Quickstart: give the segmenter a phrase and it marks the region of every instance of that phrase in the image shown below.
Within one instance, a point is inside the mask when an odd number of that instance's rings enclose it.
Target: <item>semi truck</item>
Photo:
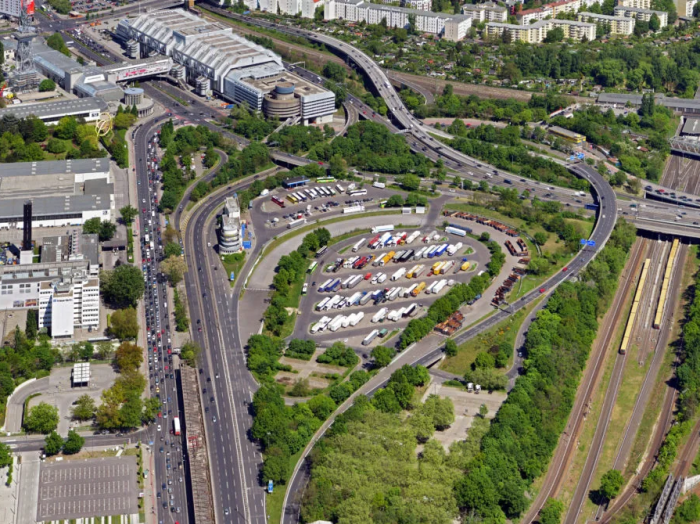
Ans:
[[[411,293],[413,297],[417,297],[425,288],[426,287],[426,283],[424,282],[420,282],[415,289]]]
[[[429,285],[425,291],[426,294],[428,294],[432,293],[438,281],[434,281]]]
[[[365,291],[362,297],[361,297],[359,301],[359,305],[364,305],[368,303],[372,296],[370,293],[366,292]]]
[[[364,242],[365,242],[366,238],[361,238],[357,243],[353,245],[352,252],[357,252],[361,247]]]
[[[459,228],[451,226],[449,226],[444,230],[448,233],[456,235],[461,237],[465,237],[467,233],[472,233],[472,230],[469,228]]]
[[[311,333],[314,334],[321,331],[325,330],[328,324],[331,320],[331,318],[326,316],[323,316],[322,318],[311,327]]]
[[[405,250],[401,250],[396,253],[395,254],[392,258],[393,263],[398,263],[405,253]]]
[[[417,278],[425,271],[426,267],[424,264],[420,264],[416,270],[414,272],[413,278]]]
[[[355,326],[363,319],[365,315],[364,312],[358,312],[356,313],[355,313],[350,321],[349,325],[353,327]]]
[[[413,242],[420,236],[421,232],[420,231],[416,231],[411,234],[411,235],[407,237],[406,242],[406,244],[410,244]]]
[[[363,346],[367,346],[376,338],[379,333],[379,331],[375,329],[371,332],[363,339],[362,344]]]
[[[373,234],[386,232],[390,231],[394,231],[394,225],[380,225],[382,226],[377,226],[371,229]],[[347,189],[350,190],[350,187]]]
[[[447,280],[442,280],[438,281],[435,285],[432,291],[433,294],[437,294],[441,292],[447,284]]]
[[[360,213],[365,211],[365,207],[362,205],[353,205],[355,206],[350,206],[343,208],[343,214],[351,214]]]
[[[389,309],[385,307],[376,312],[372,319],[371,318],[371,323],[377,323],[383,321],[387,314],[388,310]]]
[[[428,248],[429,247],[425,246],[421,248],[413,255],[413,260],[417,260],[423,258],[423,256],[425,252]]]
[[[316,310],[319,311],[323,310],[323,309],[327,303],[331,300],[331,297],[326,297],[320,302],[316,305]]]
[[[459,242],[455,244],[448,246],[447,250],[447,254],[450,256],[454,255],[455,253],[463,247],[463,243]]]
[[[454,260],[450,260],[445,262],[444,262],[443,266],[440,269],[440,270],[439,274],[443,274],[443,275],[450,271],[455,264]]]
[[[395,272],[391,277],[391,281],[396,281],[405,276],[406,274],[406,268],[401,268]]]
[[[408,288],[404,288],[403,297],[401,298],[408,298],[412,293],[418,285],[416,282],[409,287]]]
[[[415,303],[413,304],[409,304],[411,305],[405,307],[403,313],[403,317],[405,318],[414,316],[418,309],[416,304]]]
[[[301,218],[290,221],[287,226],[287,229],[292,229],[307,223],[307,220],[304,218]]]

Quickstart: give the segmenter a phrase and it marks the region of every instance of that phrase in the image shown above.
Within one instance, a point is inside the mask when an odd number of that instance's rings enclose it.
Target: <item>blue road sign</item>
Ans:
[[[570,162],[571,161],[575,160],[575,158],[573,155],[569,157]]]
[[[580,242],[581,245],[586,245],[588,241],[585,239],[581,239]]]
[[[273,481],[271,480],[269,480],[267,489],[268,493],[273,493]]]
[[[597,242],[590,240],[588,242],[587,240],[587,245],[593,247],[597,244],[595,243]]]

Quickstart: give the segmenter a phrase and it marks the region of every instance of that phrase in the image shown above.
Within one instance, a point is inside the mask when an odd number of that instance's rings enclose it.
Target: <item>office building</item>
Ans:
[[[615,35],[622,35],[627,36],[632,34],[634,30],[636,19],[623,16],[615,16],[605,15],[587,12],[580,12],[578,15],[578,22],[600,23],[609,27],[610,34]]]
[[[490,2],[479,4],[466,4],[462,6],[462,14],[471,18],[472,18],[472,24],[480,22],[507,22],[508,13],[507,9]]]
[[[501,38],[504,32],[508,34],[511,41],[516,42],[518,41],[533,44],[542,43],[545,39],[549,31],[556,28],[561,28],[564,33],[564,38],[579,41],[585,40],[590,41],[594,40],[596,36],[596,24],[566,20],[549,19],[540,21],[527,25],[523,25],[500,23],[490,23],[486,24],[486,33],[493,38]]]
[[[442,13],[436,13],[385,5],[369,3],[362,0],[325,0],[324,20],[345,20],[351,22],[365,22],[369,24],[379,24],[384,20],[389,28],[409,28],[409,17],[415,17],[416,30],[420,32],[429,33],[452,39],[466,34],[472,22],[471,18],[465,15],[450,15]],[[445,35],[445,25],[448,20],[454,22],[449,35]]]
[[[220,232],[219,249],[219,253],[224,254],[236,253],[242,250],[241,237],[240,208],[236,197],[227,197],[222,215],[222,223]]]
[[[659,20],[661,29],[668,25],[668,13],[664,11],[658,11],[634,7],[616,6],[614,9],[614,16],[633,18],[639,21],[643,21],[648,22],[655,13]]]

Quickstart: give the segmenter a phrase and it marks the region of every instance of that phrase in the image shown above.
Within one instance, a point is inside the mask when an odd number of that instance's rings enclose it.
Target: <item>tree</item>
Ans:
[[[79,452],[85,443],[85,439],[81,436],[74,430],[69,430],[67,438],[64,444],[63,449],[64,454],[75,454]]]
[[[195,366],[197,360],[201,352],[201,347],[196,343],[192,341],[188,341],[182,346],[181,351],[181,358],[187,362],[191,366]]]
[[[125,308],[115,311],[110,317],[110,332],[120,340],[134,340],[138,335],[139,327],[136,309],[132,307]]]
[[[400,178],[400,183],[403,189],[410,191],[415,191],[419,189],[420,185],[420,178],[416,175],[411,174],[407,174]]]
[[[128,205],[119,209],[119,212],[124,223],[128,226],[132,224],[134,219],[139,213],[137,209],[130,205]]]
[[[80,345],[80,358],[87,361],[94,357],[94,346],[91,342],[87,341]]]
[[[113,270],[109,272],[103,272],[101,275],[101,282],[104,296],[107,301],[117,307],[126,307],[130,306],[135,307],[138,301],[143,295],[145,288],[142,271],[135,266],[128,264],[123,264],[118,266]]]
[[[600,486],[598,492],[602,498],[609,500],[614,499],[619,493],[624,484],[624,478],[619,470],[611,469],[606,472],[602,477]]]
[[[97,358],[101,360],[109,360],[113,359],[114,349],[113,345],[111,341],[103,341],[97,343],[97,351],[96,349]]]
[[[83,233],[90,234],[98,234],[100,242],[109,241],[114,235],[116,231],[116,225],[108,221],[101,221],[100,217],[95,217],[84,222],[83,227]]]
[[[84,421],[92,419],[95,415],[96,407],[94,399],[89,394],[84,394],[77,399],[72,410],[72,415],[74,419]]]
[[[444,350],[447,356],[452,357],[456,356],[458,352],[458,347],[455,341],[451,339],[449,339],[445,342],[444,349]]]
[[[420,412],[428,416],[436,429],[441,430],[445,429],[455,422],[455,418],[453,401],[449,398],[442,398],[437,395],[430,395],[424,404],[420,407]]]
[[[25,328],[25,332],[27,339],[32,340],[36,339],[38,331],[38,311],[31,309],[27,311],[27,318]]]
[[[52,80],[47,78],[47,79],[42,80],[39,85],[39,91],[42,92],[52,91],[55,90],[56,86],[55,82]]]
[[[59,421],[58,408],[50,405],[44,402],[42,402],[37,405],[29,409],[24,418],[24,426],[27,431],[31,433],[42,433],[46,434],[56,429]]]
[[[13,462],[11,452],[11,448],[6,444],[0,442],[0,468],[8,467]]]
[[[395,355],[395,349],[380,345],[376,347],[372,350],[371,355],[374,360],[375,367],[384,367],[388,365],[391,361]]]
[[[52,456],[58,454],[61,450],[63,448],[64,442],[63,438],[55,431],[51,431],[51,433],[47,435],[45,439],[44,452],[47,456]]]
[[[187,270],[187,266],[184,260],[179,256],[171,256],[161,262],[160,266],[161,270],[167,277],[171,284],[175,287],[182,279]]]
[[[563,29],[559,27],[557,27],[550,30],[547,34],[544,40],[545,43],[552,43],[561,42],[565,37]]]
[[[50,153],[57,154],[65,153],[67,149],[67,146],[65,141],[55,138],[51,138],[48,142],[46,148]]]
[[[121,373],[128,371],[137,371],[143,361],[143,349],[135,344],[128,342],[122,342],[118,348],[115,355],[116,363]]]
[[[565,508],[564,504],[558,500],[549,497],[540,512],[539,519],[539,524],[560,524],[562,515]]]
[[[696,494],[691,494],[684,502],[679,505],[675,513],[671,524],[688,524],[700,521],[700,499]]]
[[[657,14],[653,13],[650,18],[649,21],[649,28],[650,30],[655,32],[659,30],[660,28],[660,20]]]

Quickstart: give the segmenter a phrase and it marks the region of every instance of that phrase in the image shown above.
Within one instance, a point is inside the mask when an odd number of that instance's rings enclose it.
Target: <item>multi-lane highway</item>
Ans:
[[[158,206],[158,175],[154,163],[157,159],[157,121],[138,129],[134,136],[135,159],[132,168],[137,180],[139,214],[138,223],[138,234],[133,241],[140,243],[142,259],[140,265],[143,271],[146,290],[144,297],[144,306],[146,317],[147,345],[150,390],[161,402],[161,409],[155,424],[151,425],[149,435],[154,450],[157,508],[160,522],[189,522],[188,499],[185,478],[187,457],[182,435],[175,435],[173,419],[177,416],[182,422],[182,409],[177,376],[173,364],[171,326],[167,295],[167,281],[159,271],[159,264],[162,257],[161,218]]]

